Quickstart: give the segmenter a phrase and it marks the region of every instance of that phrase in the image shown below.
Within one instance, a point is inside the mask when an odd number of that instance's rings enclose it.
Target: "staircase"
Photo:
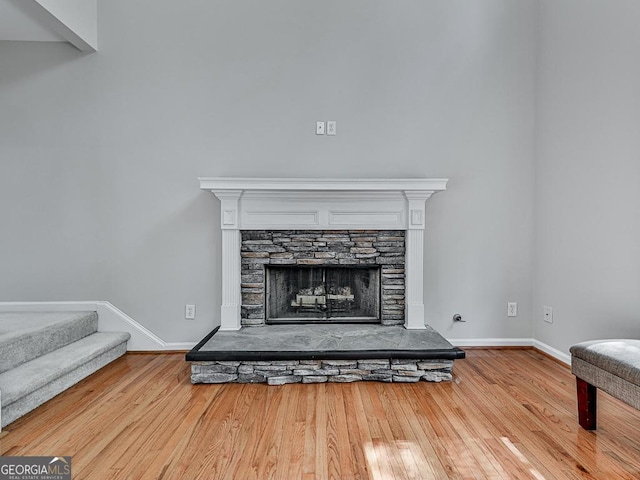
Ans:
[[[98,332],[98,316],[96,312],[0,312],[0,402],[1,410],[0,427],[4,427],[90,375],[125,353],[127,341],[131,335],[127,333],[108,333]]]

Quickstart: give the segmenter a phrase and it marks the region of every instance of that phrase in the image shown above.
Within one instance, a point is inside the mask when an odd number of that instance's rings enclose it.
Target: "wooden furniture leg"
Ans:
[[[597,388],[594,386],[581,379],[576,377],[578,409],[579,424],[586,430],[595,430],[596,428]]]

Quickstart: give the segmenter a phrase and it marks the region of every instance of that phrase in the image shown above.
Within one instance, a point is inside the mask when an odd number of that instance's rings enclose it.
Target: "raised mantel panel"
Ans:
[[[244,209],[242,215],[241,224],[240,228],[246,230],[280,229],[299,228],[311,229],[320,228],[320,211],[297,211],[292,209],[279,211],[250,210]]]

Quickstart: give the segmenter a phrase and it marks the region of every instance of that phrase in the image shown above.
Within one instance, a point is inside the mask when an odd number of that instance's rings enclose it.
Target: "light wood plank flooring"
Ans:
[[[388,384],[370,383],[268,386],[264,385],[190,385],[188,365],[181,354],[136,355],[130,353],[6,428],[0,439],[0,455],[72,455],[74,479],[368,479],[505,479],[640,478],[640,413],[603,393],[599,395],[599,428],[595,433],[582,430],[576,422],[575,380],[567,368],[533,350],[467,350],[467,359],[455,362],[453,383]]]

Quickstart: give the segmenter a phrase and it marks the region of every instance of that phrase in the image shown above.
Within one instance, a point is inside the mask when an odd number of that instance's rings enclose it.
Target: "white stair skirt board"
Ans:
[[[103,332],[128,332],[131,336],[127,346],[127,351],[162,351],[191,350],[198,342],[166,342],[129,316],[107,301],[58,301],[56,302],[0,302],[0,311],[85,311],[90,310],[98,312],[98,331]]]

